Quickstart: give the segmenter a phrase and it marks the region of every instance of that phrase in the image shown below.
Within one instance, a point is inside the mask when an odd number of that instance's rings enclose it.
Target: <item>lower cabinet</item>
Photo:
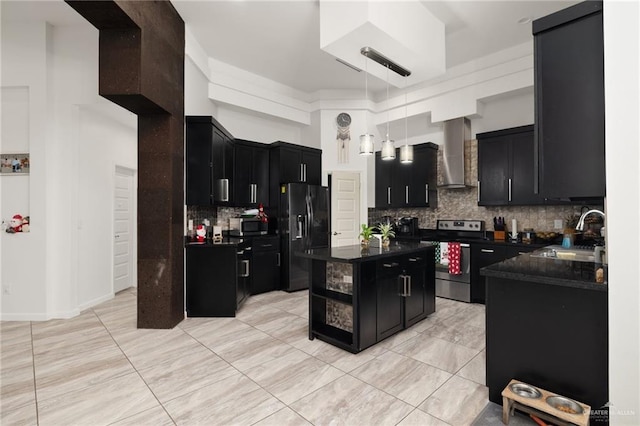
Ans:
[[[376,343],[422,320],[435,311],[435,268],[433,247],[426,247],[421,250],[406,254],[381,258],[371,255],[371,259],[356,262],[313,259],[311,269],[310,322],[309,339],[317,338],[354,353],[359,352]]]
[[[278,290],[280,283],[280,271],[281,257],[279,247],[279,236],[266,236],[264,237],[253,237],[252,244],[251,277],[249,288],[249,293],[252,295]]]
[[[484,267],[534,250],[538,248],[537,246],[515,245],[509,245],[509,243],[471,243],[471,302],[484,304],[486,300],[486,278],[480,275],[480,269]]]
[[[186,246],[186,309],[188,317],[234,317],[237,310],[246,299],[251,268],[249,256],[245,246],[233,244],[193,244]]]

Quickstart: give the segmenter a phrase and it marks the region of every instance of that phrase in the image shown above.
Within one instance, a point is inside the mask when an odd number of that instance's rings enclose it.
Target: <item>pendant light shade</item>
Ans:
[[[412,163],[413,161],[413,146],[411,145],[406,144],[400,147],[400,162],[403,163]]]
[[[396,158],[394,141],[389,139],[386,139],[386,140],[382,142],[381,157],[382,160],[393,160]]]
[[[374,151],[374,136],[368,133],[367,122],[367,110],[365,107],[364,115],[365,129],[365,133],[360,136],[359,155],[373,155]],[[367,60],[365,57],[365,100],[368,101],[368,79]]]
[[[372,155],[374,152],[374,136],[370,134],[364,134],[360,136],[360,140],[359,151],[360,155]]]

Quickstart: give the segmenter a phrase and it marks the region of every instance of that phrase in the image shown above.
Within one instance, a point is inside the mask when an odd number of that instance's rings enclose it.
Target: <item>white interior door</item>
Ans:
[[[336,171],[331,173],[331,247],[359,244],[358,243],[359,226],[360,216],[360,174],[356,172],[340,172]]]
[[[135,236],[133,230],[134,218],[133,214],[134,186],[134,172],[128,169],[117,167],[115,175],[114,194],[114,258],[113,262],[114,272],[114,294],[133,285],[133,271],[134,257],[133,244]]]

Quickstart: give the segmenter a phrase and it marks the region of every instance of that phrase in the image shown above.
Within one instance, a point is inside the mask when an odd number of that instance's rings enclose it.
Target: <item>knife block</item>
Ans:
[[[493,237],[494,241],[504,241],[506,237],[506,232],[504,231],[494,231],[493,233]]]

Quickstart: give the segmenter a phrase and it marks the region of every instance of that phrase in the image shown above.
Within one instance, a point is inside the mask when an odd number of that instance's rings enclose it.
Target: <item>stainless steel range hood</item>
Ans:
[[[440,188],[452,189],[467,188],[465,184],[465,158],[464,153],[465,141],[470,141],[471,137],[470,120],[463,117],[457,119],[449,120],[444,122],[444,142],[442,146],[443,156],[442,172],[443,178],[443,184],[438,186]]]

